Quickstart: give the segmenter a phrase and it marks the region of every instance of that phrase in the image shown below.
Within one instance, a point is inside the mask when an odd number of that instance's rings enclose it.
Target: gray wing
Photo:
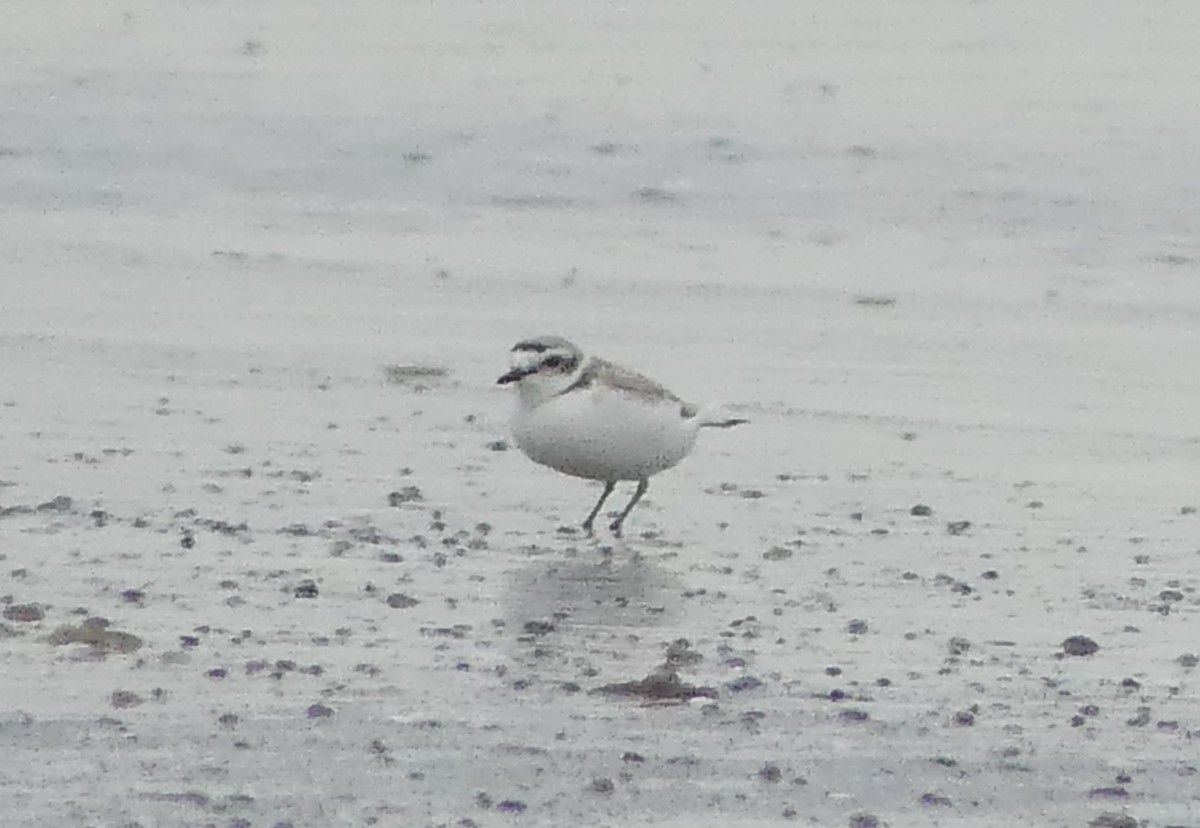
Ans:
[[[685,402],[661,384],[643,375],[602,359],[592,358],[585,365],[578,378],[561,393],[567,393],[576,389],[602,385],[641,396],[654,401],[673,402],[680,404],[680,416],[686,419],[695,416],[698,410],[696,406]]]

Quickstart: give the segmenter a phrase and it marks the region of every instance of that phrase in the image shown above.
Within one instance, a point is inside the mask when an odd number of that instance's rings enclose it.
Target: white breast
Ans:
[[[689,453],[695,441],[698,428],[697,417],[682,418],[679,401],[666,399],[653,400],[628,392],[597,386],[570,391],[534,407],[519,406],[513,421],[513,433],[518,446],[534,461],[573,476],[606,481],[640,480],[674,466]]]

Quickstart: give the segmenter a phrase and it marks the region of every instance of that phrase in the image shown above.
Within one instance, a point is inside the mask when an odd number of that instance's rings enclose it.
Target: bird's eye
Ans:
[[[559,356],[551,356],[543,361],[542,365],[548,368],[559,368],[563,363],[563,358]]]

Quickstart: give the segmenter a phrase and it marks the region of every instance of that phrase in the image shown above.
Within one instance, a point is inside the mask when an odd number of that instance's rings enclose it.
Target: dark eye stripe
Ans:
[[[543,361],[542,363],[545,367],[554,368],[560,367],[565,360],[559,356],[552,356]]]

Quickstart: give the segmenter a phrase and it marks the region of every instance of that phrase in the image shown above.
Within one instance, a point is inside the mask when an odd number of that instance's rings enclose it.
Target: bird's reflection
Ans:
[[[509,592],[509,620],[520,629],[532,623],[531,630],[554,628],[560,631],[570,627],[607,627],[640,628],[660,626],[676,615],[679,591],[676,576],[655,560],[624,548],[582,548],[574,557],[536,560],[512,574]]]

